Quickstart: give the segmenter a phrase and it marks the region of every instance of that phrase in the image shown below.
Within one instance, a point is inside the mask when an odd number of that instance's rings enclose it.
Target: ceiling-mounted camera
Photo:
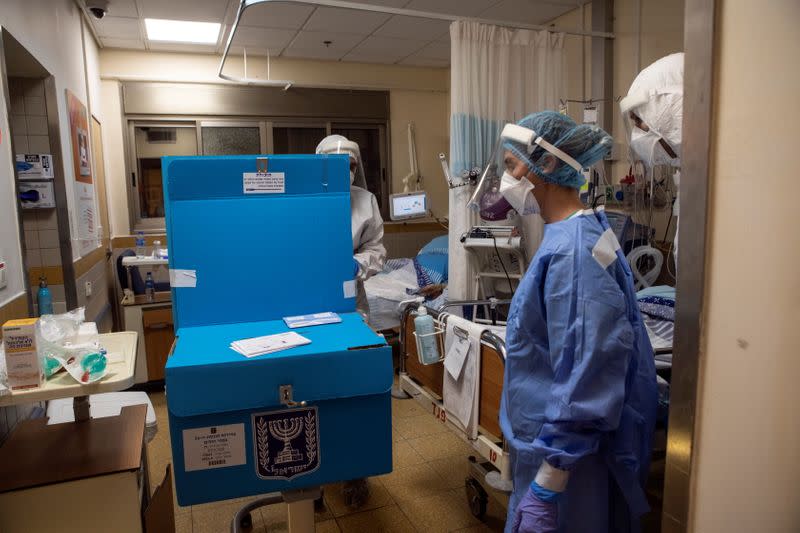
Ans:
[[[86,0],[86,7],[93,16],[98,20],[104,18],[108,11],[109,0]]]

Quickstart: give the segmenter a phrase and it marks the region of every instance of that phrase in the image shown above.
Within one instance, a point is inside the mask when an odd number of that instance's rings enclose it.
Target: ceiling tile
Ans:
[[[120,17],[128,17],[137,18],[139,15],[134,0],[114,0],[109,4],[107,16]]]
[[[305,50],[326,49],[339,52],[339,57],[350,50],[361,42],[365,37],[353,34],[346,34],[330,32],[322,32],[300,31],[290,45],[287,50]],[[325,45],[325,41],[330,41],[330,44]]]
[[[569,5],[558,5],[551,3],[542,2],[532,5],[530,1],[526,0],[503,0],[501,3],[494,6],[480,14],[479,17],[493,20],[514,22],[530,24],[544,24],[569,11],[575,9],[575,4]]]
[[[223,23],[228,5],[224,0],[139,0],[143,18],[154,18],[176,20],[185,20]]]
[[[279,53],[283,48],[287,46],[296,33],[296,30],[282,29],[272,29],[243,26],[239,26],[233,40],[233,45],[237,46],[254,47],[264,49],[269,49],[271,53]]]
[[[108,48],[135,49],[143,50],[145,48],[143,40],[127,39],[121,39],[105,37],[100,39],[103,47]]]
[[[437,0],[433,2],[429,0],[413,0],[404,8],[415,10],[443,13],[467,17],[473,17],[486,10],[498,2],[495,0]],[[528,2],[529,7],[533,2]]]
[[[375,32],[375,35],[394,38],[410,38],[422,41],[432,40],[437,38],[446,33],[449,40],[449,30],[450,22],[441,20],[402,16],[393,16],[389,21]]]
[[[449,61],[451,56],[449,43],[431,42],[416,52],[414,55],[423,58]]]
[[[276,49],[269,49],[260,47],[248,46],[246,50],[248,57],[253,56],[277,56],[282,51],[280,48]],[[229,53],[229,57],[240,56],[244,55],[244,47],[240,46],[231,46]]]
[[[283,51],[282,56],[295,58],[337,61],[341,59],[345,52],[341,50],[329,48],[320,47],[305,49],[293,48],[291,47]]]
[[[290,4],[269,2],[264,4],[256,4],[249,7],[244,11],[240,24],[257,27],[277,28],[288,29],[300,29],[316,7],[312,5],[294,3]],[[239,2],[236,2],[233,9],[234,13]],[[233,18],[229,18],[232,24]]]
[[[449,61],[445,60],[424,58],[417,57],[416,54],[402,60],[397,64],[409,66],[432,67],[444,68],[449,66]]]
[[[95,27],[100,37],[107,37],[123,39],[138,39],[141,37],[140,30],[140,22],[138,18],[128,18],[107,16],[100,20],[95,21]]]
[[[388,38],[371,36],[350,52],[343,59],[347,61],[375,62],[380,63],[394,63],[412,54],[422,47],[423,43],[413,40]]]
[[[390,18],[388,14],[337,8],[323,7],[318,7],[308,20],[302,29],[310,31],[330,31],[342,33],[350,33],[362,35],[368,35]]]

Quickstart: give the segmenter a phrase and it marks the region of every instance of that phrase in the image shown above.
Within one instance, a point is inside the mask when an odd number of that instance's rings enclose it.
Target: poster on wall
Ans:
[[[81,256],[94,249],[100,245],[97,238],[97,215],[96,211],[94,183],[91,165],[91,158],[88,131],[88,116],[86,107],[72,92],[66,90],[70,127],[75,182],[74,186],[76,202],[75,206],[77,227],[77,249]]]

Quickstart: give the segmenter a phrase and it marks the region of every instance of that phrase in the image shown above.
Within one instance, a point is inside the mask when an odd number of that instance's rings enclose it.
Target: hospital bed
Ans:
[[[443,289],[443,293],[431,299],[427,305],[435,309],[445,301],[446,295],[448,252],[447,235],[435,238],[422,247],[415,257],[389,259],[381,272],[365,281],[364,286],[370,308],[369,323],[376,331],[399,330],[401,325],[401,304],[414,298],[422,289],[436,287]]]
[[[476,455],[469,458],[469,475],[465,481],[466,494],[470,508],[474,516],[482,519],[490,496],[506,508],[509,494],[512,487],[510,477],[510,461],[499,424],[499,415],[506,351],[503,332],[498,329],[482,332],[479,368],[478,434],[476,439],[467,434],[461,426],[450,419],[444,405],[444,383],[445,370],[442,362],[426,365],[420,362],[415,339],[414,312],[417,308],[417,303],[404,306],[401,315],[400,343],[401,351],[399,385],[401,390],[417,402],[442,423],[446,425],[475,449]],[[437,307],[426,305],[429,314],[433,316],[439,328],[445,329],[447,318],[446,309],[456,307],[499,306],[509,302],[493,299],[485,300],[450,302]],[[669,382],[671,366],[671,347],[661,344],[655,351],[657,370],[663,384]],[[666,432],[666,419],[669,399],[668,392],[662,389],[659,394],[659,431]],[[654,450],[654,459],[658,458],[660,454],[657,446]],[[649,332],[654,343],[653,332]]]
[[[442,423],[448,426],[475,449],[478,455],[469,457],[469,475],[464,482],[469,505],[474,516],[481,518],[485,514],[489,496],[506,508],[511,487],[508,452],[504,445],[499,420],[499,414],[506,352],[502,331],[484,331],[481,337],[479,370],[478,435],[474,439],[460,426],[448,417],[443,398],[444,367],[442,363],[423,365],[419,360],[414,333],[414,315],[417,305],[406,305],[402,311],[400,336],[401,352],[399,387]],[[479,305],[494,306],[508,303],[507,301],[491,300],[449,302],[436,307],[426,305],[426,309],[443,330],[446,325],[448,308]]]

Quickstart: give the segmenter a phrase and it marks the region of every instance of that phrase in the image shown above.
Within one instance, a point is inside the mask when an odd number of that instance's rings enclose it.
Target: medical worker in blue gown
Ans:
[[[596,126],[576,125],[569,117],[553,112],[539,112],[505,128],[501,139],[506,171],[502,178],[500,191],[520,214],[540,213],[546,223],[543,240],[512,301],[507,330],[507,357],[500,417],[503,432],[510,446],[514,489],[509,506],[506,532],[579,532],[638,531],[639,517],[648,510],[643,488],[646,480],[657,404],[656,379],[653,352],[637,308],[631,271],[602,209],[584,209],[577,192],[585,180],[580,170],[598,162],[611,151],[612,138]]]

